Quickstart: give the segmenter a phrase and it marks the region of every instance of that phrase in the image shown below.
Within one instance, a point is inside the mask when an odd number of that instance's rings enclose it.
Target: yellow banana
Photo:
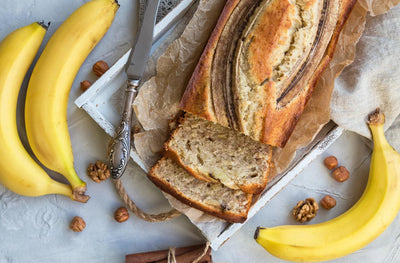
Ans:
[[[308,262],[323,261],[338,258],[359,250],[379,236],[392,222],[400,209],[400,155],[390,146],[385,137],[383,128],[384,120],[384,115],[378,110],[370,115],[368,123],[372,133],[374,145],[371,161],[368,183],[360,200],[345,213],[327,222],[311,225],[289,225],[270,228],[257,228],[255,235],[256,241],[272,254],[282,259],[300,262]]]
[[[9,34],[0,44],[0,146],[0,183],[12,191],[18,194],[28,196],[39,196],[49,194],[62,194],[72,198],[72,191],[70,186],[63,184],[51,179],[47,174],[31,157],[25,149],[20,140],[17,129],[16,115],[18,95],[24,78],[41,44],[46,32],[46,28],[43,24],[37,23],[23,27]]]
[[[69,93],[75,77],[85,59],[107,31],[111,24],[119,6],[116,0],[93,0],[84,4],[70,15],[55,32],[46,45],[32,73],[28,86],[25,107],[25,121],[28,140],[33,151],[40,162],[48,168],[65,176],[70,183],[76,196],[83,195],[86,190],[86,184],[79,177],[74,168],[74,160],[67,122],[67,109]]]

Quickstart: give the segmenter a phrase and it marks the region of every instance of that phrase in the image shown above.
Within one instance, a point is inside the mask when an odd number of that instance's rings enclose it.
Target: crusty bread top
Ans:
[[[345,21],[356,0],[264,0],[260,1],[248,0],[228,0],[216,26],[206,46],[184,94],[180,105],[182,109],[195,115],[235,129],[261,142],[275,146],[283,147],[290,136],[321,75],[331,59],[337,39]]]

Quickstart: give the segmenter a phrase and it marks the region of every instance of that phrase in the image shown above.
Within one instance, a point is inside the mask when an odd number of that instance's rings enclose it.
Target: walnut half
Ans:
[[[294,217],[297,221],[302,223],[306,221],[309,221],[316,216],[317,212],[319,208],[318,204],[314,198],[308,198],[304,201],[299,201],[295,207],[293,208],[292,213]]]
[[[69,228],[75,232],[82,232],[86,226],[86,224],[84,220],[80,217],[79,216],[75,216],[70,223]]]
[[[87,170],[88,176],[94,181],[98,183],[103,181],[110,177],[110,171],[107,165],[107,164],[104,163],[100,161],[96,161],[96,163],[95,164],[91,163],[90,164]]]

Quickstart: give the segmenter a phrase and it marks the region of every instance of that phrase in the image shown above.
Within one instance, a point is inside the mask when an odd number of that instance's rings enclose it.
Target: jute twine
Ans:
[[[144,212],[131,200],[122,184],[121,179],[111,179],[114,183],[118,193],[120,197],[128,208],[138,217],[146,221],[151,222],[157,222],[166,221],[172,219],[181,215],[181,213],[175,209],[170,210],[169,212],[157,214],[149,214]],[[167,263],[177,263],[175,253],[175,247],[170,247],[168,252]],[[204,249],[200,255],[196,259],[191,262],[193,263],[197,263],[206,255],[208,250],[210,246],[210,242],[208,240]]]
[[[177,263],[175,255],[175,247],[170,247],[168,253],[167,263]],[[210,242],[207,242],[204,249],[200,255],[195,259],[191,262],[193,263],[197,263],[206,255],[210,245]]]
[[[181,215],[181,213],[175,209],[170,210],[169,212],[156,214],[149,214],[144,212],[131,200],[122,184],[121,180],[119,179],[114,179],[112,180],[114,183],[117,191],[120,197],[128,208],[138,217],[146,221],[151,222],[157,222],[166,221],[172,219]]]

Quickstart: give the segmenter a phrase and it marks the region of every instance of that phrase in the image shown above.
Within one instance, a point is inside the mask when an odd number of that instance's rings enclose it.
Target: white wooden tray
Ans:
[[[114,136],[115,130],[120,120],[120,114],[121,110],[116,105],[115,100],[120,100],[122,105],[122,91],[125,85],[126,77],[124,71],[124,67],[128,59],[130,51],[129,50],[101,77],[85,92],[79,97],[75,101],[76,106],[85,110],[102,129],[110,136]],[[334,123],[330,122],[321,129],[321,130],[311,143],[306,147],[297,151],[295,158],[286,171],[276,176],[272,181],[268,183],[267,188],[263,193],[260,198],[249,211],[248,220],[252,217],[281,190],[318,156],[323,152],[342,134],[343,130]],[[193,11],[196,0],[182,0],[180,4],[174,9],[156,25],[154,37],[153,51],[157,49],[163,42],[164,37],[170,32],[176,23],[182,19],[189,10]],[[217,249],[244,224],[212,223],[203,223],[193,222],[210,242],[213,249]],[[142,168],[144,173],[147,171],[142,161],[136,152],[133,149],[130,154],[131,158]]]

